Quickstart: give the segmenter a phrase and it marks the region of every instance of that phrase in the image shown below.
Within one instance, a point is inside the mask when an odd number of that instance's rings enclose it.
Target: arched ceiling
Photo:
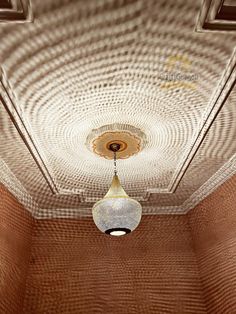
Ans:
[[[118,167],[122,184],[129,195],[141,201],[146,214],[171,213],[184,213],[235,172],[236,130],[235,52],[236,36],[234,31],[220,28],[212,31],[204,19],[212,1],[205,1],[201,7],[201,1],[171,0],[166,1],[138,0],[117,1],[113,0],[92,0],[86,1],[52,0],[46,1],[34,0],[30,3],[24,0],[22,9],[17,6],[22,18],[12,16],[0,24],[1,50],[1,89],[0,124],[1,131],[0,152],[2,173],[1,178],[38,218],[59,217],[73,217],[77,215],[90,215],[92,204],[106,193],[112,177],[112,162],[94,153],[88,146],[87,139],[97,130],[103,128],[109,131],[120,131],[134,128],[145,134],[145,147],[138,153],[125,160],[119,160]]]

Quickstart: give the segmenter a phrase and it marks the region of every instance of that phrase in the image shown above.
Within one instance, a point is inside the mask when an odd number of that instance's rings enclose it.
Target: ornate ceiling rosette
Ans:
[[[117,159],[125,159],[130,157],[136,154],[142,150],[145,146],[147,142],[145,134],[141,130],[130,125],[118,124],[109,124],[101,127],[97,129],[93,129],[91,133],[87,136],[86,144],[89,150],[91,150],[96,154],[107,159],[113,159],[113,153],[109,148],[112,143],[117,143],[121,146],[117,154]]]

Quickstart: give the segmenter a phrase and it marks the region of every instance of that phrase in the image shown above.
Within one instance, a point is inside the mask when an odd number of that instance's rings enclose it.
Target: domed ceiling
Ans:
[[[123,186],[129,195],[142,203],[144,214],[175,213],[185,213],[220,184],[235,172],[236,130],[235,50],[236,38],[232,16],[230,23],[218,16],[212,17],[218,5],[229,5],[229,2],[209,1],[175,0],[131,0],[123,1],[107,0],[71,1],[55,0],[9,1],[1,1],[0,19],[1,57],[0,154],[1,180],[25,205],[38,218],[61,217],[73,217],[91,214],[92,205],[107,192],[113,173],[113,164],[103,151],[110,136],[129,143],[125,155],[118,160],[118,171]],[[97,144],[101,137],[106,142]]]

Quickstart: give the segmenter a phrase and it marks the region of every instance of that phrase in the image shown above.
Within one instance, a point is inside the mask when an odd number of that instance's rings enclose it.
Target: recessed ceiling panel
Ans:
[[[236,31],[236,2],[233,0],[204,0],[198,20],[196,30],[200,32],[205,32],[212,31],[220,32]]]
[[[127,128],[138,130],[145,136],[145,145],[129,158],[118,160],[118,167],[122,183],[130,196],[142,201],[148,212],[155,212],[154,208],[166,208],[166,212],[184,210],[184,203],[202,186],[232,157],[235,150],[233,143],[235,128],[232,123],[236,112],[233,106],[235,74],[234,34],[223,36],[219,34],[199,34],[194,31],[194,24],[200,9],[199,4],[191,1],[111,1],[50,1],[46,4],[39,1],[32,1],[37,18],[34,23],[21,25],[1,25],[2,46],[1,57],[2,61],[1,92],[2,112],[9,117],[4,120],[1,156],[46,214],[48,210],[70,212],[79,207],[89,211],[93,203],[105,194],[112,177],[112,161],[96,153],[88,144],[88,138],[98,130],[118,132],[121,125],[127,133]],[[28,161],[27,173],[19,171],[22,161],[14,156],[13,151],[20,151]],[[33,173],[33,188],[25,176]],[[215,147],[221,148],[222,155]],[[6,124],[11,123],[11,131]]]
[[[0,0],[0,23],[8,23],[12,22],[13,23],[17,23],[32,22],[33,18],[32,11],[31,3],[30,0]]]

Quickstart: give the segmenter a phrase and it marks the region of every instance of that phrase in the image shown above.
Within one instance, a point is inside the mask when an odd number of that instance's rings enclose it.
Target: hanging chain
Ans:
[[[117,161],[117,150],[118,152],[120,148],[120,144],[118,143],[114,143],[116,142],[112,143],[111,143],[109,147],[110,150],[113,151],[114,155],[114,174],[117,175],[117,163],[116,165]]]
[[[117,175],[117,163],[116,165],[117,160],[116,155],[116,151],[114,151],[114,174]]]

